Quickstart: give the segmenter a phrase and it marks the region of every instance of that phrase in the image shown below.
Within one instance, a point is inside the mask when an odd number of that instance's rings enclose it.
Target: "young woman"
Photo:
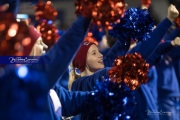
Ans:
[[[72,81],[74,80],[69,80],[73,83],[72,84],[71,90],[76,91],[76,90],[85,91],[89,91],[93,90],[93,88],[97,80],[101,80],[102,77],[107,75],[108,68],[101,69],[104,67],[102,60],[102,56],[99,52],[96,46],[88,44],[89,45],[82,44],[82,45],[79,52],[78,50],[77,57],[79,53],[80,54],[86,54],[88,55],[82,58],[84,59],[79,60],[80,58],[75,57],[73,61],[73,63],[74,67],[78,67],[82,74],[80,74],[81,77],[77,79],[73,82]],[[149,56],[150,56],[154,49],[159,43],[174,20],[178,15],[179,14],[176,8],[172,5],[170,5],[168,9],[168,13],[167,18],[158,25],[153,31],[150,35],[151,37],[146,41],[140,42],[142,43],[137,44],[137,46],[127,53],[131,53],[138,52],[142,55],[143,58],[147,60]],[[153,112],[158,112],[151,93],[147,85],[146,84],[141,86],[139,89],[135,91],[137,104],[136,106],[135,115],[136,116],[138,120],[150,119],[154,120],[155,119],[159,119],[158,115]],[[87,113],[84,113],[84,115],[82,115],[82,119],[90,119],[90,116],[87,116]],[[111,54],[112,53],[108,54],[111,55]],[[85,52],[87,53],[82,53]]]

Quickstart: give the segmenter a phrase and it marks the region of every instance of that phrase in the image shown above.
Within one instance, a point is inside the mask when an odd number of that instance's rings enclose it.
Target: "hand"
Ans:
[[[8,10],[9,6],[9,4],[2,4],[4,5],[0,5],[0,12],[4,12]]]
[[[178,17],[179,13],[175,6],[171,4],[168,8],[168,11],[167,18],[172,22]]]
[[[180,37],[176,37],[172,42],[171,40],[171,44],[174,46],[180,46]]]

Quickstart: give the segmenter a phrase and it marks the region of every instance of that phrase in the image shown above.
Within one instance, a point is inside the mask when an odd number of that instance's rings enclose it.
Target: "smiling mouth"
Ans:
[[[104,60],[99,60],[98,63],[104,64],[103,61]]]

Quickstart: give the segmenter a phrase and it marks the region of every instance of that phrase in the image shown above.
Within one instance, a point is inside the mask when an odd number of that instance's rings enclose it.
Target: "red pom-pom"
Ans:
[[[39,30],[42,35],[42,37],[41,35],[43,41],[48,47],[49,50],[57,41],[60,36],[58,33],[58,29],[57,29],[55,24],[53,22],[49,22],[49,24],[47,20],[42,20],[37,26],[37,30]]]
[[[99,28],[102,27],[103,27],[108,30],[108,29],[112,29],[111,25],[109,24],[112,23],[117,22],[118,20],[123,14],[125,10],[125,4],[124,0],[87,0],[76,0],[75,4],[76,8],[76,13],[77,15],[81,14],[85,16],[86,17],[92,18],[92,24],[96,24]]]
[[[58,13],[50,1],[47,1],[45,4],[44,2],[40,0],[35,6],[34,8],[35,10],[35,17],[38,24],[37,26],[37,30],[39,30],[42,35],[43,42],[48,46],[48,49],[50,49],[57,41],[60,36],[58,33],[58,28],[57,30],[55,23],[54,25],[54,21],[55,21],[58,14]]]
[[[141,5],[143,5],[147,7],[148,9],[151,4],[151,0],[141,0]]]
[[[1,13],[0,16],[1,20],[0,18],[0,55],[3,56],[19,56],[24,55],[24,51],[23,53],[24,48],[31,44],[31,39],[29,35],[29,28],[25,22],[17,22],[16,19],[13,14]]]
[[[111,68],[108,72],[109,78],[110,78],[112,82],[118,82],[116,83],[124,82],[130,89],[134,90],[140,87],[141,84],[145,84],[146,83],[148,79],[147,74],[148,74],[149,64],[147,63],[146,62],[139,53],[134,53],[136,54],[128,54],[125,56],[119,56],[119,57],[115,59],[114,63],[114,67]]]
[[[35,17],[36,21],[43,19],[55,21],[58,14],[57,10],[53,7],[51,2],[49,1],[48,1],[45,3],[41,0],[34,6],[35,12]]]

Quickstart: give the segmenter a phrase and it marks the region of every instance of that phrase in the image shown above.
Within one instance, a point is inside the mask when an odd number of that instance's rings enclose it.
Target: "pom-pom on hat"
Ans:
[[[87,54],[88,50],[92,44],[96,44],[95,43],[86,41],[83,41],[82,45],[81,43],[81,46],[76,54],[75,58],[74,56],[73,65],[76,69],[77,67],[82,73],[85,69],[86,63]]]

